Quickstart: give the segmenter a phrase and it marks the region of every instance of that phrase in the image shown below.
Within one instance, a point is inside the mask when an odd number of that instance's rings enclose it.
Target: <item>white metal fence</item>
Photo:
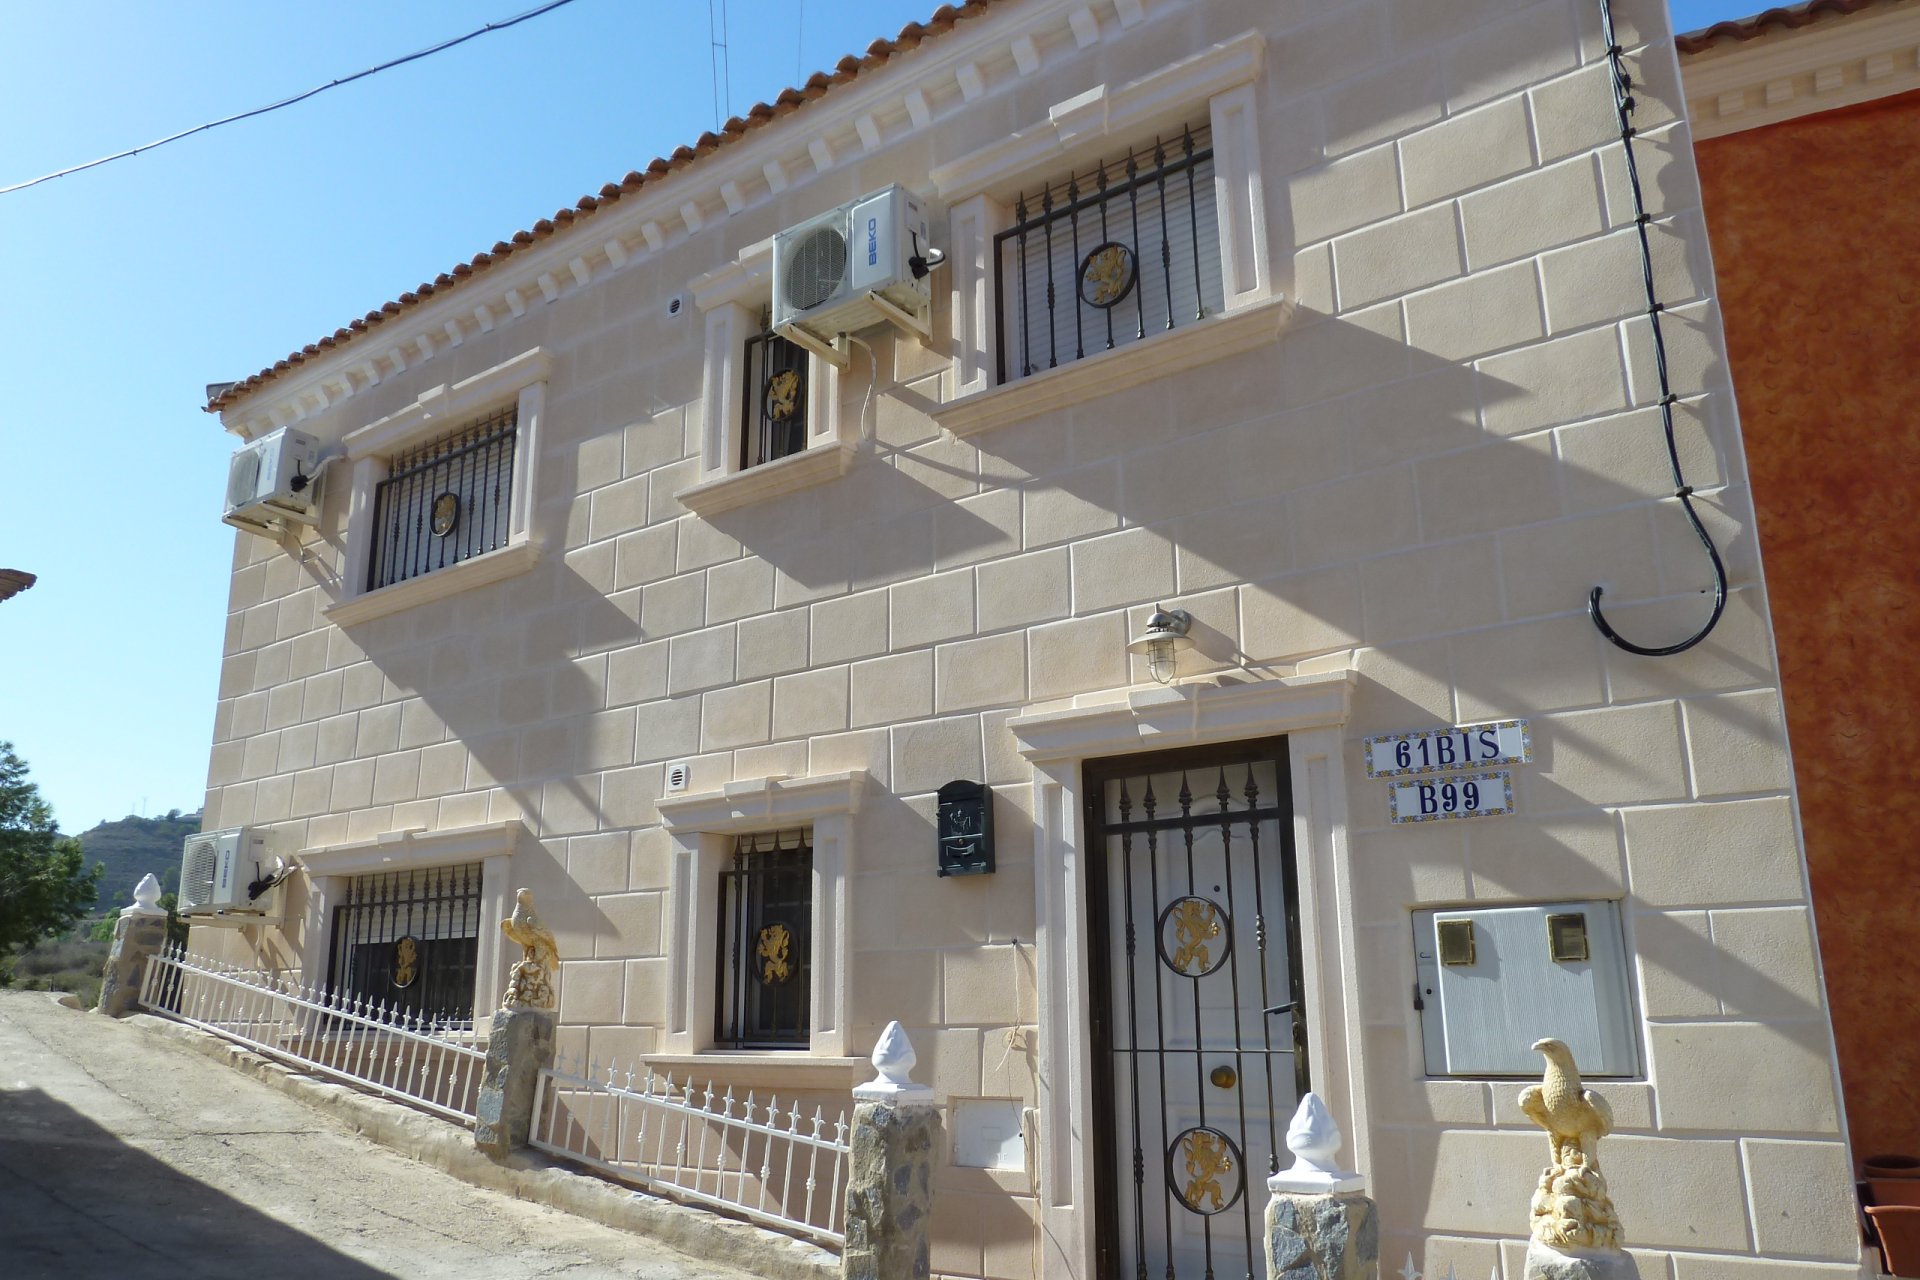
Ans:
[[[798,1098],[737,1099],[731,1087],[718,1095],[710,1084],[681,1083],[643,1071],[562,1060],[540,1074],[530,1140],[533,1146],[666,1197],[736,1214],[752,1221],[839,1249],[844,1243],[843,1188],[849,1151],[845,1110],[829,1123],[822,1103],[806,1115]]]
[[[177,949],[148,959],[141,989],[141,1004],[150,1012],[212,1032],[256,1050],[378,1092],[451,1120],[472,1125],[485,1056],[465,1025],[449,1028],[370,1002],[306,988],[289,976],[247,970]]]

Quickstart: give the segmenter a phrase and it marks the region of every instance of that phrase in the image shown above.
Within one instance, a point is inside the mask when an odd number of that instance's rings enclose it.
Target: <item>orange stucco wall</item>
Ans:
[[[1855,1153],[1920,1152],[1920,726],[1920,91],[1703,142],[1696,148],[1761,533],[1812,877],[1813,896]]]

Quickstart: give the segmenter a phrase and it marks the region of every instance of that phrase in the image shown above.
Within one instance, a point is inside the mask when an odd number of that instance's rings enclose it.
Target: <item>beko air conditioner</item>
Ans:
[[[920,200],[899,186],[890,186],[774,235],[772,320],[775,332],[839,364],[847,362],[841,335],[854,333],[890,321],[924,338],[930,331],[932,289],[928,275],[941,256],[931,247],[926,208]]]
[[[317,509],[318,443],[312,436],[292,428],[282,428],[246,443],[231,457],[226,495],[224,522],[249,532],[277,535],[288,521],[313,522]]]
[[[178,897],[179,914],[197,924],[257,924],[277,921],[280,917],[279,863],[269,853],[266,833],[248,826],[191,835],[184,842]],[[274,881],[254,895],[253,885]]]

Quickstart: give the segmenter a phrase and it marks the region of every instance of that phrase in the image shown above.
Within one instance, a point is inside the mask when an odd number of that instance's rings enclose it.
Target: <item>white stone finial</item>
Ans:
[[[880,1036],[870,1058],[878,1074],[873,1081],[855,1088],[852,1093],[857,1100],[883,1102],[895,1105],[932,1103],[933,1089],[911,1081],[910,1074],[917,1060],[916,1054],[908,1037],[898,1020],[889,1023]]]
[[[910,1073],[917,1062],[917,1054],[898,1020],[889,1023],[878,1040],[870,1059],[882,1079],[897,1086],[911,1085]]]
[[[1358,1173],[1340,1170],[1334,1162],[1343,1141],[1342,1132],[1323,1100],[1315,1093],[1309,1092],[1303,1096],[1287,1131],[1287,1145],[1296,1157],[1293,1167],[1270,1176],[1268,1183],[1270,1192],[1294,1194],[1326,1194],[1364,1191],[1365,1179]]]
[[[164,915],[166,911],[157,904],[161,893],[160,886],[155,876],[150,873],[143,877],[133,891],[134,903],[130,906],[123,909],[122,914],[138,916],[153,916]]]
[[[1287,1130],[1286,1141],[1298,1164],[1325,1171],[1334,1171],[1334,1160],[1343,1142],[1343,1134],[1324,1102],[1316,1093],[1310,1092],[1303,1097]]]

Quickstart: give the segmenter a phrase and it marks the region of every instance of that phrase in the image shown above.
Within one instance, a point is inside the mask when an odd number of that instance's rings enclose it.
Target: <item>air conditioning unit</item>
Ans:
[[[282,428],[247,443],[231,457],[223,520],[230,525],[250,532],[277,534],[289,520],[311,523],[317,511],[318,442],[311,435],[291,428]]]
[[[178,913],[198,924],[256,924],[277,922],[281,917],[281,893],[277,879],[282,864],[269,853],[267,834],[252,828],[242,827],[190,835],[184,842],[178,896]],[[267,881],[276,881],[254,896],[250,886]]]
[[[926,208],[920,200],[899,186],[891,186],[776,234],[773,255],[773,326],[782,336],[843,365],[846,351],[839,337],[890,321],[925,338],[930,332],[932,293],[929,264],[940,258],[931,246]]]

